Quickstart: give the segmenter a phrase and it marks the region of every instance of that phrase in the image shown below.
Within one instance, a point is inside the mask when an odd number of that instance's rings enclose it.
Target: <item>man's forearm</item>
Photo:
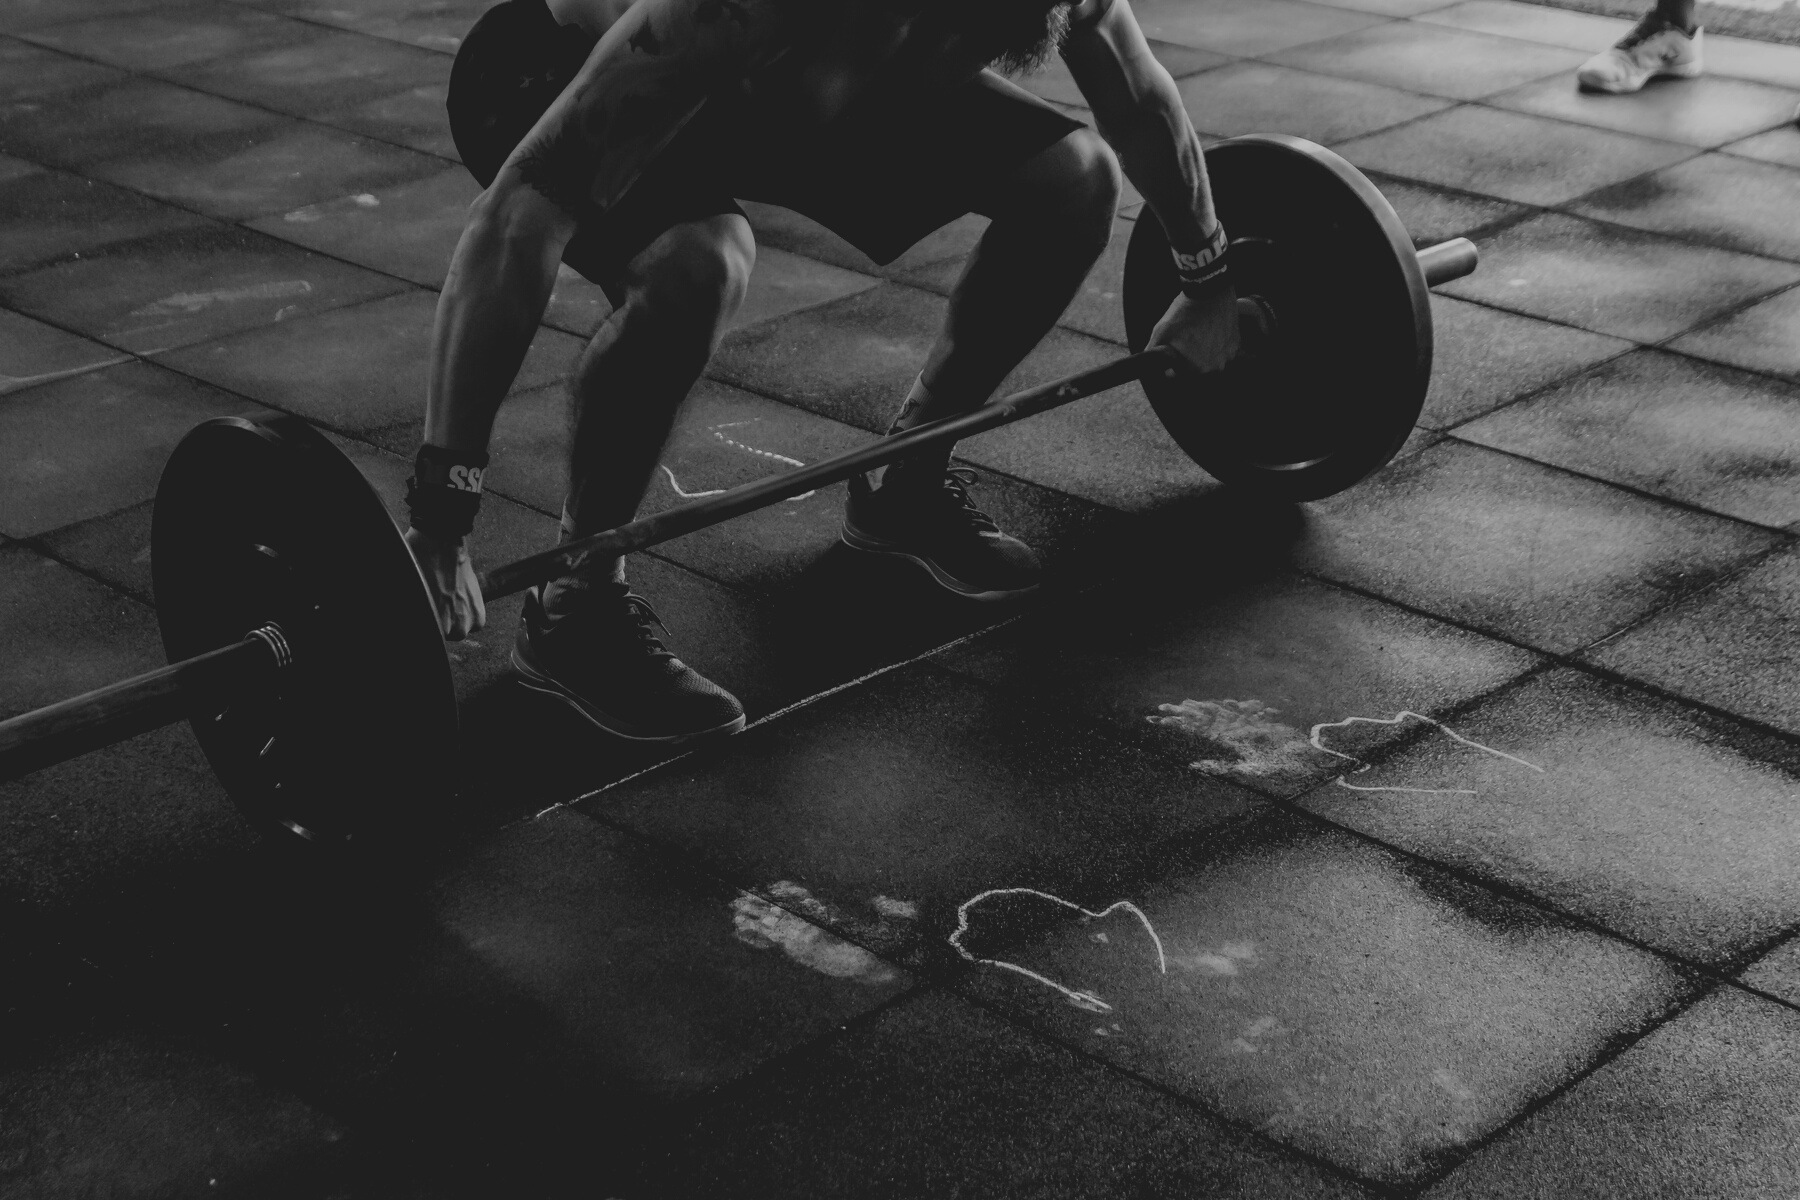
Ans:
[[[1173,245],[1184,247],[1202,247],[1216,224],[1200,141],[1185,112],[1172,79],[1165,72],[1134,107],[1101,127],[1114,147],[1126,175],[1162,223]]]

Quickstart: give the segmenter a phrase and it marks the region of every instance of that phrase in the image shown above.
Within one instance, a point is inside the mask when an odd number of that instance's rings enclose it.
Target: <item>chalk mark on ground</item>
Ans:
[[[968,917],[970,909],[985,900],[998,896],[1027,895],[1046,900],[1094,919],[1101,919],[1119,910],[1128,911],[1140,921],[1156,946],[1160,973],[1167,975],[1167,962],[1163,944],[1147,916],[1132,901],[1120,900],[1100,911],[1089,910],[1059,897],[1032,888],[1014,887],[987,890],[964,902],[957,910],[958,925],[947,941],[965,960],[1015,972],[1060,992],[1074,1005],[1091,1012],[1111,1012],[1113,1007],[1091,993],[1073,989],[1018,964],[1002,960],[977,957],[962,945],[962,939],[969,931]]]
[[[1397,726],[1410,717],[1435,727],[1454,740],[1481,751],[1522,765],[1541,774],[1546,772],[1544,768],[1521,758],[1470,739],[1434,719],[1410,710],[1402,710],[1392,718],[1353,716],[1332,722],[1322,722],[1313,726],[1308,739],[1314,748],[1338,758],[1358,764],[1349,774],[1358,774],[1372,769],[1373,764],[1365,762],[1353,755],[1330,749],[1320,741],[1322,731],[1329,728],[1341,728],[1360,723]],[[1334,782],[1349,790],[1364,792],[1390,792],[1424,794],[1450,794],[1479,795],[1476,791],[1465,789],[1442,789],[1357,785],[1349,783],[1341,774]]]

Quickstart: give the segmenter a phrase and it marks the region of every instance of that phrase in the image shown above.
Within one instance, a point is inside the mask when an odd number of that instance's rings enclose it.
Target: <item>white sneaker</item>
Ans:
[[[1647,16],[1619,43],[1587,61],[1578,69],[1578,81],[1583,90],[1621,94],[1638,92],[1650,79],[1663,77],[1692,78],[1703,73],[1703,30],[1697,27],[1691,37],[1675,26],[1652,14]]]

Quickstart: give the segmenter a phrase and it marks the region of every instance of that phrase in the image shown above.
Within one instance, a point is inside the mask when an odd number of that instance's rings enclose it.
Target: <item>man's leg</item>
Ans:
[[[979,407],[1043,337],[1068,306],[1110,239],[1120,191],[1120,171],[1110,148],[1089,129],[1072,132],[999,181],[979,200],[978,210],[993,218],[952,293],[944,326],[890,433]],[[925,568],[943,587],[975,599],[1004,599],[1034,590],[1041,571],[1036,555],[1018,539],[1007,536],[968,499],[969,473],[949,471],[949,444],[889,466],[877,491],[854,479],[842,537],[851,547],[906,558]]]
[[[585,347],[570,381],[573,427],[564,526],[564,538],[582,537],[632,521],[650,483],[682,402],[702,373],[730,319],[742,302],[754,262],[754,241],[744,217],[730,212],[682,224],[667,231],[633,260],[621,288],[625,297]],[[583,585],[581,578],[554,581],[544,596],[550,610]],[[622,564],[616,561],[586,573],[588,579],[622,578]]]
[[[1112,151],[1096,133],[1082,128],[1027,161],[979,200],[978,211],[993,218],[951,294],[945,323],[929,355],[917,387],[893,425],[895,431],[968,410],[984,402],[1062,316],[1109,241],[1120,195],[1120,171]],[[920,461],[940,472],[949,457],[949,447]]]
[[[633,260],[622,283],[623,299],[586,348],[570,381],[575,420],[562,536],[575,538],[624,524],[635,516],[680,408],[745,294],[755,252],[746,220],[733,212],[684,223],[665,232]],[[744,726],[744,711],[735,698],[672,655],[657,637],[655,613],[624,583],[622,562],[613,560],[552,581],[526,597],[512,660],[528,686],[561,699],[600,728],[627,739],[670,743],[737,731]]]

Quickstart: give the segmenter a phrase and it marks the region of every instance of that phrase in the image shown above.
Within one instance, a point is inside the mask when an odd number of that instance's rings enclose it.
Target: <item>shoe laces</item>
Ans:
[[[979,476],[975,471],[965,468],[947,468],[943,482],[942,494],[947,498],[947,502],[969,527],[978,532],[998,531],[998,524],[975,504],[967,489],[979,481]]]
[[[583,630],[590,636],[613,634],[623,626],[626,637],[634,641],[647,657],[674,657],[654,631],[660,628],[665,636],[670,634],[669,629],[649,602],[643,597],[628,590],[626,583],[610,583],[604,591],[597,590],[585,599],[578,610],[552,618],[557,621],[575,619],[577,629]]]
[[[1666,31],[1673,30],[1686,36],[1688,32],[1654,11],[1645,15],[1629,33],[1614,48],[1625,51],[1633,50],[1650,39]]]

